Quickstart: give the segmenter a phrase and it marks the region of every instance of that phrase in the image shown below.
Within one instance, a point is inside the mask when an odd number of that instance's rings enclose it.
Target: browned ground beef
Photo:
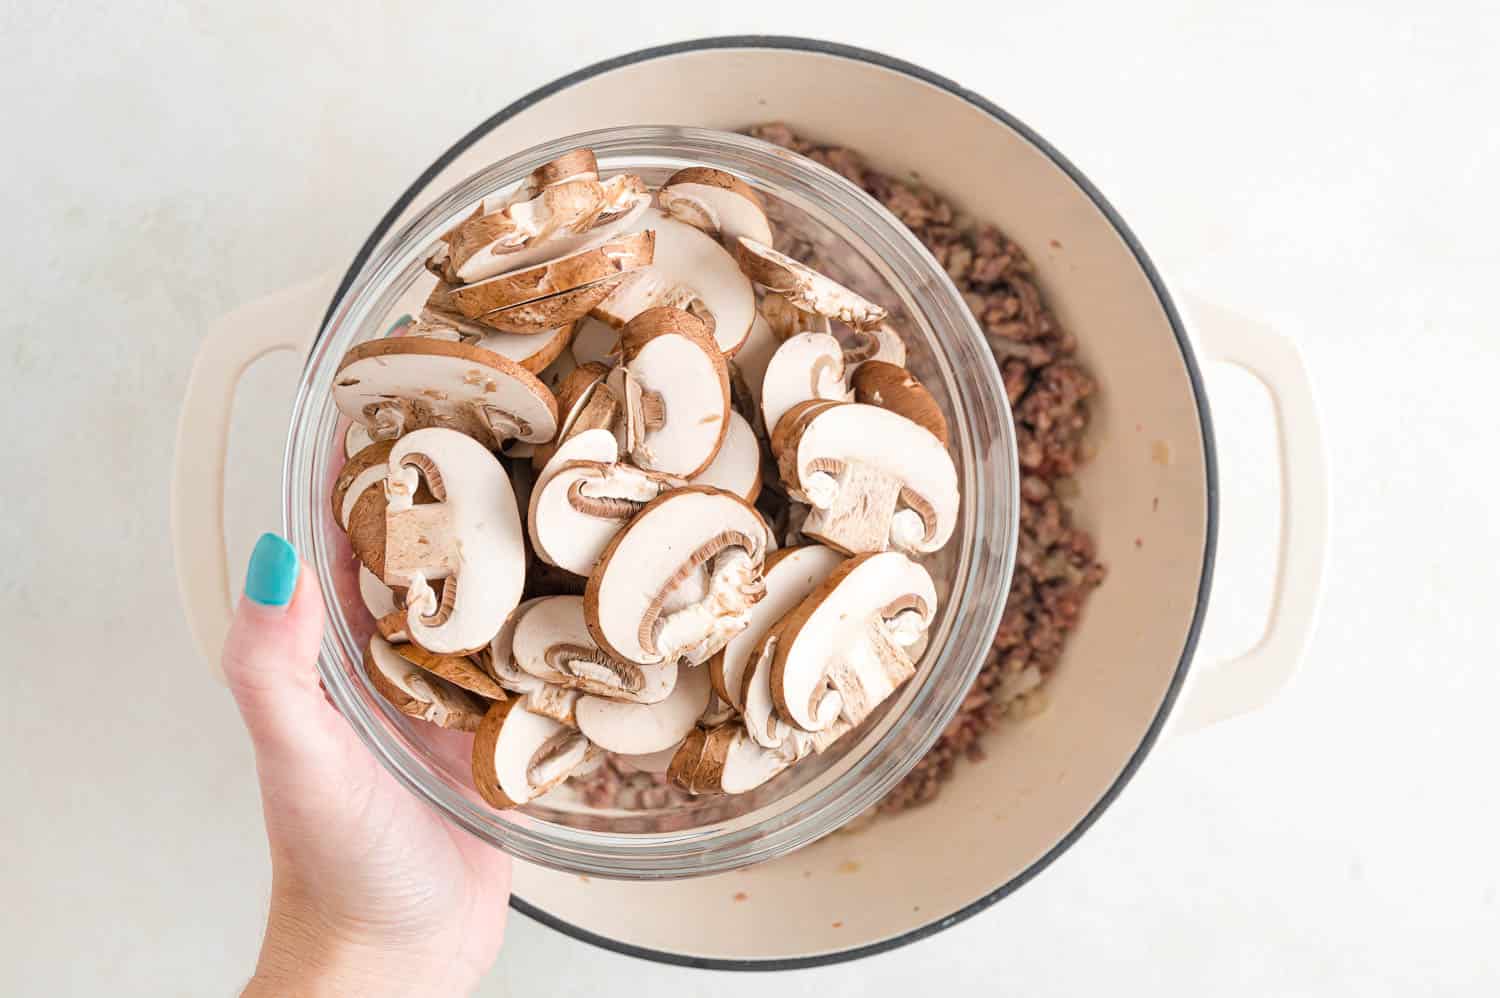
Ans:
[[[890,813],[932,800],[961,760],[984,758],[983,735],[1002,722],[1032,716],[1045,708],[1045,680],[1055,668],[1087,598],[1104,578],[1105,568],[1096,558],[1093,536],[1073,524],[1068,504],[1078,493],[1072,474],[1087,458],[1088,398],[1096,388],[1092,376],[1075,357],[1076,338],[1058,325],[1035,282],[1033,267],[1023,250],[992,225],[967,219],[942,197],[928,188],[870,169],[853,149],[808,143],[781,123],[753,127],[750,134],[804,154],[836,171],[878,199],[922,240],[949,274],[975,314],[997,359],[1014,412],[1022,477],[1019,550],[1011,593],[995,640],[967,699],[933,748],[879,806]],[[643,774],[623,775],[609,762],[584,784],[589,802],[636,809],[649,799],[678,800],[680,793]]]

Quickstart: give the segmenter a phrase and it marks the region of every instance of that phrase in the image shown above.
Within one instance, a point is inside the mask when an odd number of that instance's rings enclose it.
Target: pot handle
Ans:
[[[175,566],[183,605],[196,647],[218,676],[220,652],[229,627],[232,606],[230,578],[224,531],[224,473],[231,412],[236,386],[245,370],[259,358],[281,349],[307,353],[338,276],[331,272],[245,305],[217,320],[197,352],[189,377],[179,419],[170,492],[170,518]]]
[[[1198,345],[1205,359],[1235,364],[1257,378],[1267,390],[1273,406],[1282,480],[1281,522],[1276,573],[1268,624],[1259,642],[1244,655],[1202,672],[1188,690],[1177,716],[1177,730],[1187,733],[1258,709],[1272,700],[1291,678],[1311,636],[1321,595],[1326,558],[1328,523],[1327,464],[1318,409],[1306,367],[1295,342],[1264,325],[1216,305],[1190,298],[1187,303]]]

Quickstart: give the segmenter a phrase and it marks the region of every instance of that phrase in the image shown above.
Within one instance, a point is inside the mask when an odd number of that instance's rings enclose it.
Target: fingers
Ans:
[[[250,559],[243,595],[237,607],[222,655],[225,676],[258,749],[290,746],[316,750],[319,734],[327,736],[329,714],[315,668],[324,622],[324,605],[316,577],[301,563],[291,545],[273,533],[262,535]]]

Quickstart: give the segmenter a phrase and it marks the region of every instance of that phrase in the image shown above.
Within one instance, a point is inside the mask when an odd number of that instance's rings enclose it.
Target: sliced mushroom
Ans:
[[[733,355],[748,336],[756,313],[753,288],[729,252],[710,236],[659,211],[648,212],[647,223],[657,234],[652,264],[626,277],[592,313],[618,329],[647,309],[671,305],[691,311],[703,321],[721,353]]]
[[[852,384],[856,401],[884,408],[903,416],[932,433],[946,447],[948,440],[948,427],[941,409],[926,388],[905,368],[879,360],[870,360],[862,363],[853,375]]]
[[[539,559],[584,577],[590,574],[608,543],[622,526],[653,498],[683,483],[678,479],[638,469],[618,461],[614,438],[602,430],[592,430],[573,438],[563,445],[541,473],[545,483],[534,491],[528,522],[529,535]],[[603,437],[609,437],[607,457],[603,449]],[[574,446],[576,441],[587,438],[587,446]],[[590,452],[597,456],[579,457],[574,455]]]
[[[542,599],[519,620],[513,639],[513,651],[517,666],[546,682],[583,691],[594,695],[640,703],[659,703],[669,696],[678,679],[676,660],[647,664],[624,661],[601,650],[591,635],[584,618],[584,597],[556,596]]]
[[[516,625],[520,618],[538,603],[540,599],[532,598],[521,602],[508,616],[505,622],[491,641],[484,662],[489,672],[502,687],[513,692],[530,693],[543,685],[543,681],[520,668],[515,661],[513,651],[513,638]]]
[[[405,630],[405,612],[397,603],[395,591],[387,586],[365,565],[361,564],[358,571],[358,580],[361,597],[367,609],[375,620],[377,631],[390,643],[400,643],[408,640]]]
[[[773,432],[784,414],[796,404],[812,399],[847,401],[851,394],[845,379],[844,354],[841,346],[832,335],[820,333],[798,333],[782,343],[771,358],[764,375],[762,393],[762,410],[764,425]]]
[[[350,423],[345,435],[345,453],[347,458],[351,458],[360,451],[374,442],[367,428],[361,423],[355,421]]]
[[[392,645],[393,650],[410,664],[426,671],[452,684],[490,700],[503,700],[507,695],[495,680],[466,656],[460,655],[442,655],[433,653],[410,642]]]
[[[491,314],[590,286],[647,266],[652,262],[656,235],[650,229],[606,241],[542,263],[498,274],[470,284],[440,286],[429,301],[441,309],[456,311],[469,319],[480,319]]]
[[[905,345],[899,334],[888,325],[883,323],[867,330],[847,330],[848,338],[844,350],[846,369],[851,372],[856,372],[859,366],[868,361],[879,361],[902,367],[906,364],[907,354]]]
[[[735,709],[721,698],[717,692],[713,692],[708,703],[698,721],[699,725],[705,727],[714,727],[733,719],[736,715]]]
[[[626,271],[573,289],[481,315],[476,321],[499,331],[522,334],[540,334],[564,324],[580,320],[613,292],[623,279],[634,271]],[[446,294],[446,289],[440,286],[434,293],[438,295]]]
[[[407,632],[412,641],[437,654],[466,654],[488,645],[519,601],[524,580],[525,556],[522,529],[509,479],[495,457],[464,434],[435,428],[414,431],[395,443],[391,451],[385,490],[386,503],[381,578],[388,585],[407,588]],[[419,484],[427,485],[436,502],[417,505],[412,503]],[[428,582],[442,580],[441,599]]]
[[[769,531],[758,513],[736,495],[707,487],[689,486],[666,493],[646,505],[609,543],[587,585],[585,599],[588,629],[600,647],[621,660],[644,664],[685,660],[693,664],[703,663],[749,624],[749,609],[765,595],[761,577]]]
[[[801,332],[832,333],[832,327],[828,318],[799,308],[783,295],[773,292],[764,292],[761,297],[758,308],[760,313],[766,320],[769,330],[778,342],[782,342]]]
[[[593,151],[583,146],[569,151],[539,166],[528,177],[524,189],[528,196],[534,196],[547,187],[575,180],[598,180],[598,163]]]
[[[615,700],[585,695],[576,704],[577,727],[594,743],[607,751],[637,755],[657,752],[676,745],[692,730],[707,706],[711,690],[706,670],[688,669],[680,673],[672,693],[663,701],[653,704],[626,703]]]
[[[598,363],[610,368],[619,361],[619,331],[601,320],[590,316],[579,321],[571,346],[572,355],[577,365]]]
[[[841,554],[819,544],[780,550],[766,557],[764,571],[765,597],[750,609],[747,627],[732,639],[708,663],[714,687],[719,696],[739,712],[744,712],[746,702],[743,695],[745,669],[757,645],[783,618],[800,604],[844,559]]]
[[[743,411],[748,417],[758,421],[760,417],[763,384],[767,367],[780,342],[771,331],[769,323],[757,313],[750,333],[745,342],[730,363],[732,386],[737,372],[744,387],[746,396]]]
[[[796,758],[761,747],[751,739],[743,725],[733,721],[703,733],[701,739],[689,738],[682,743],[669,769],[669,778],[681,788],[693,794],[723,793],[738,794],[755,789],[789,767]]]
[[[743,272],[754,281],[800,309],[843,322],[859,330],[879,324],[887,317],[887,311],[798,261],[754,239],[740,237],[736,249],[736,257]]]
[[[532,466],[539,472],[552,458],[560,446],[578,434],[594,429],[604,429],[613,431],[622,414],[622,407],[614,394],[603,384],[610,372],[601,364],[589,363],[578,367],[564,378],[557,392],[557,405],[562,416],[558,432],[552,442],[537,445],[532,456]]]
[[[481,698],[413,665],[397,653],[391,645],[377,635],[372,637],[364,655],[364,666],[366,674],[377,693],[406,715],[428,721],[441,727],[467,731],[477,730],[486,709],[486,702]]]
[[[802,532],[853,554],[892,548],[916,552],[933,552],[946,543],[955,528],[959,504],[957,473],[950,453],[932,433],[901,415],[879,407],[854,403],[812,403],[793,408],[779,423],[772,442],[782,477],[791,497],[814,506]]]
[[[622,332],[623,365],[612,374],[622,386],[614,392],[625,404],[623,449],[640,468],[689,479],[704,470],[716,456],[728,427],[730,391],[726,364],[699,320],[678,308],[651,308],[632,319]]]
[[[470,343],[509,359],[533,374],[543,371],[568,349],[573,335],[574,323],[568,323],[554,330],[528,335],[501,332],[479,325],[484,332],[476,334],[465,333],[445,320],[436,317],[418,322],[412,335]],[[433,314],[428,310],[424,310],[424,315]]]
[[[477,790],[488,803],[499,809],[517,807],[534,800],[561,783],[598,751],[581,734],[526,708],[526,697],[494,704],[479,723],[472,751],[472,775]]]
[[[693,478],[694,483],[712,486],[738,495],[747,502],[754,503],[761,490],[761,452],[759,442],[749,423],[739,413],[730,411],[727,430],[718,452],[709,465]]]
[[[423,427],[443,427],[465,433],[489,447],[499,447],[512,438],[530,442],[550,441],[557,431],[556,400],[536,376],[505,357],[473,345],[418,337],[402,337],[369,341],[356,345],[344,356],[334,380],[333,399],[342,413],[367,426],[375,440],[388,440]]]
[[[712,235],[732,247],[742,235],[769,246],[773,241],[772,230],[759,195],[741,179],[725,171],[706,167],[690,167],[678,171],[666,180],[658,193],[658,203],[671,217]]]
[[[780,717],[806,731],[824,730],[833,722],[824,699],[837,695],[842,705],[838,716],[858,725],[916,669],[906,650],[928,626],[936,609],[936,593],[928,571],[899,551],[853,557],[842,564],[778,626],[771,658],[770,689]]]
[[[372,443],[346,461],[335,481],[330,494],[332,515],[341,528],[348,531],[355,505],[368,490],[380,491],[387,474],[389,455],[394,441],[387,440]]]
[[[541,682],[538,688],[527,694],[524,705],[526,709],[551,719],[564,726],[576,730],[580,730],[576,710],[582,694],[578,689]]]

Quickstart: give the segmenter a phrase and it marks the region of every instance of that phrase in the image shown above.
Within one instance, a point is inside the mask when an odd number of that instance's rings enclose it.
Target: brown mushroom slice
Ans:
[[[613,431],[622,413],[622,406],[604,383],[610,372],[601,364],[589,363],[577,367],[564,378],[556,391],[557,406],[561,415],[558,432],[552,442],[536,445],[532,457],[532,467],[539,472],[552,458],[559,447],[574,436],[592,429],[604,429]]]
[[[881,323],[887,316],[886,309],[867,300],[813,269],[757,240],[741,237],[736,245],[736,257],[742,271],[754,281],[802,310],[840,321],[860,330]]]
[[[356,504],[366,492],[373,489],[379,491],[382,487],[388,472],[388,460],[393,441],[386,440],[372,443],[347,460],[335,480],[330,494],[331,510],[336,523],[347,532],[350,528],[351,518]]]
[[[706,729],[694,728],[677,747],[669,764],[666,773],[669,781],[680,789],[691,793],[693,784],[692,779],[702,760],[707,738]]]
[[[597,160],[593,151],[586,147],[580,147],[562,154],[538,167],[529,174],[523,190],[532,197],[549,186],[576,180],[599,180]]]
[[[843,563],[783,621],[777,630],[771,664],[770,687],[779,717],[806,731],[824,730],[832,723],[823,700],[836,694],[841,700],[841,715],[852,724],[860,724],[871,711],[914,673],[915,667],[906,650],[928,626],[936,610],[936,592],[928,571],[899,551],[856,556]]]
[[[538,687],[527,695],[523,705],[526,709],[551,719],[564,726],[574,730],[580,730],[576,710],[582,694],[578,689],[541,682]]]
[[[612,293],[617,286],[633,271],[616,274],[592,283],[482,315],[476,321],[499,331],[522,334],[541,334],[561,325],[581,319]],[[440,286],[434,294],[446,293],[445,289]]]
[[[472,751],[472,774],[476,789],[487,802],[498,809],[508,809],[526,804],[559,785],[598,752],[583,735],[525,707],[526,697],[494,704],[479,723]]]
[[[925,554],[940,549],[954,532],[960,500],[955,466],[949,452],[932,433],[901,415],[876,406],[848,403],[794,410],[778,426],[773,441],[782,478],[792,498],[813,506],[802,532],[853,554],[893,548]]]
[[[623,661],[602,651],[591,635],[584,618],[584,597],[562,595],[545,598],[525,614],[517,624],[513,640],[515,661],[519,667],[546,682],[599,696],[639,703],[659,703],[669,696],[678,679],[678,669],[674,659],[649,665]]]
[[[334,380],[333,400],[343,414],[366,425],[376,440],[390,440],[416,429],[439,426],[464,433],[494,449],[514,438],[529,442],[549,441],[557,432],[557,402],[537,377],[511,360],[474,345],[417,337],[398,337],[364,342],[353,347],[343,358]]]
[[[737,711],[744,712],[743,684],[746,667],[759,643],[781,620],[801,603],[845,558],[839,553],[818,544],[779,550],[766,557],[763,576],[765,597],[750,608],[747,627],[732,639],[708,663],[716,693]]]
[[[677,308],[651,308],[632,319],[622,332],[623,365],[614,376],[624,382],[625,423],[628,428],[623,448],[638,467],[688,479],[704,470],[716,456],[728,427],[730,393],[727,366],[699,319]]]
[[[618,329],[649,308],[670,306],[687,309],[703,320],[720,353],[734,355],[749,334],[756,312],[753,287],[725,248],[709,235],[654,210],[645,217],[657,236],[651,266],[642,268],[625,279],[594,310],[593,314]]]
[[[742,235],[770,246],[773,241],[772,229],[759,195],[743,180],[726,171],[705,167],[691,167],[676,171],[658,190],[658,203],[671,217],[712,235],[732,247]]]
[[[795,756],[764,748],[751,739],[744,726],[735,721],[706,732],[697,764],[693,769],[686,789],[695,794],[740,794],[755,789],[785,770],[796,760]]]
[[[769,531],[756,509],[731,493],[701,486],[688,486],[668,492],[647,504],[610,542],[588,582],[585,599],[588,628],[600,648],[625,661],[645,664],[685,660],[693,665],[704,662],[749,624],[749,609],[763,597],[762,571]]]
[[[718,452],[709,465],[693,478],[693,483],[712,486],[735,494],[751,503],[756,501],[762,486],[760,444],[750,424],[739,413],[731,411],[727,430]]]
[[[505,272],[468,284],[440,288],[436,300],[441,308],[453,310],[470,319],[479,319],[490,314],[589,286],[650,265],[654,257],[655,233],[648,229],[612,239],[539,264]]]
[[[521,523],[509,479],[495,457],[470,438],[450,430],[433,428],[415,431],[396,442],[391,451],[386,489],[386,523],[382,579],[389,585],[407,587],[407,632],[412,641],[438,654],[466,654],[488,645],[520,600],[526,561]],[[425,483],[437,502],[418,505],[412,504],[419,482]],[[429,585],[429,581],[441,580],[441,598]]]
[[[907,353],[904,341],[889,325],[883,323],[869,329],[848,331],[849,340],[844,349],[846,367],[851,373],[857,371],[858,367],[867,361],[879,361],[902,367],[906,364]]]
[[[945,447],[948,442],[948,429],[945,417],[935,400],[919,380],[903,367],[879,360],[862,362],[854,374],[851,382],[856,402],[875,405],[903,416],[932,433]]]
[[[476,731],[486,710],[486,702],[481,698],[411,664],[379,635],[371,637],[364,656],[364,669],[374,689],[402,713],[447,728],[468,731]]]
[[[369,433],[368,428],[358,421],[352,421],[345,433],[345,452],[346,458],[352,458],[361,450],[375,442]]]
[[[658,752],[676,745],[694,728],[708,703],[711,691],[706,669],[689,669],[680,672],[672,693],[663,701],[653,704],[628,703],[599,697],[584,695],[577,703],[576,712],[578,727],[593,743],[608,751],[636,755]]]
[[[576,364],[599,363],[611,368],[619,359],[619,331],[596,317],[590,316],[579,321],[571,346],[571,352]]]
[[[762,292],[757,309],[765,319],[771,333],[778,343],[802,332],[833,333],[833,328],[828,318],[802,309],[792,303],[786,296],[773,292]]]
[[[452,684],[490,700],[504,700],[507,694],[494,679],[465,655],[442,655],[433,653],[418,645],[409,642],[392,645],[394,651],[412,665],[424,670]]]
[[[851,394],[845,379],[843,348],[833,336],[820,333],[799,333],[788,339],[777,348],[768,365],[763,379],[762,398],[762,416],[768,431],[774,431],[782,417],[796,404],[812,399],[847,401]]]
[[[502,687],[516,693],[529,693],[543,685],[543,681],[520,668],[515,661],[513,651],[513,641],[515,628],[520,618],[539,602],[539,598],[532,598],[521,602],[507,617],[505,622],[490,642],[488,653],[484,660],[489,672]]]
[[[564,445],[544,469],[545,484],[535,491],[527,524],[534,549],[540,559],[581,576],[590,575],[602,553],[619,529],[652,499],[683,482],[668,476],[647,472],[617,461],[612,437],[609,457],[604,460],[573,457],[578,448],[569,448],[577,436]],[[606,431],[594,430],[583,435],[591,438]]]

